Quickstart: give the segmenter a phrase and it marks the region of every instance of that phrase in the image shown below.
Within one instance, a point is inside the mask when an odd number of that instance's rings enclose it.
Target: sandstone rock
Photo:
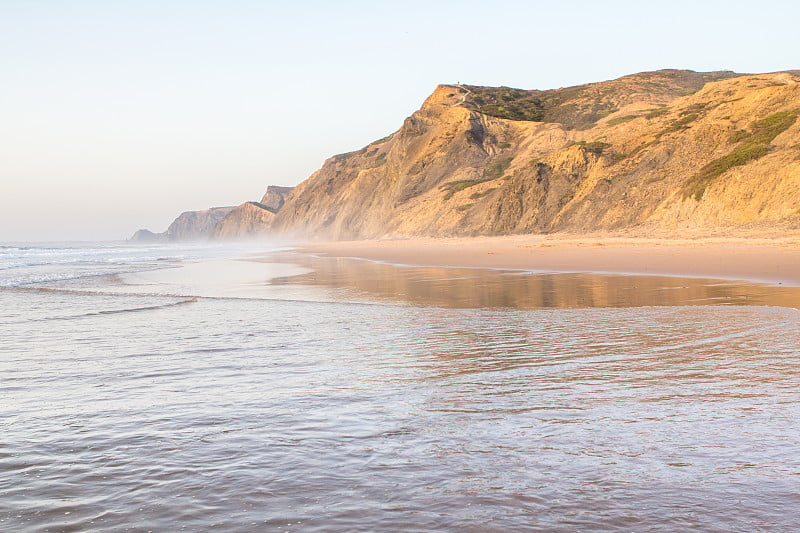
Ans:
[[[797,72],[754,75],[669,70],[631,75],[612,81],[550,91],[534,91],[454,85],[440,85],[398,131],[355,152],[334,156],[294,190],[271,224],[273,230],[295,238],[348,239],[416,236],[447,236],[528,233],[655,230],[673,234],[689,228],[800,227],[800,77]]]
[[[216,207],[200,211],[188,211],[183,213],[176,218],[169,227],[166,232],[167,239],[171,241],[204,240],[209,238],[214,227],[228,215],[235,207]]]
[[[165,234],[161,233],[155,233],[149,230],[145,229],[137,230],[129,240],[130,242],[144,243],[161,242],[166,239]]]
[[[225,218],[214,227],[210,235],[212,239],[226,240],[247,238],[269,233],[271,223],[275,216],[275,211],[265,205],[258,202],[246,202],[232,209]]]
[[[273,186],[268,186],[267,190],[261,200],[260,203],[275,212],[279,211],[283,206],[287,198],[293,189],[293,187]]]

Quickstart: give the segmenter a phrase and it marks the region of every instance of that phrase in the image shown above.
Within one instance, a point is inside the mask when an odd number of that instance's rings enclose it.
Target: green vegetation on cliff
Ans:
[[[720,72],[701,73],[685,70],[663,70],[654,72],[636,74],[611,81],[550,90],[525,90],[507,87],[464,86],[470,91],[465,97],[464,106],[484,114],[511,120],[539,121],[560,123],[571,129],[586,129],[592,127],[601,119],[615,112],[634,94],[645,92],[669,98],[691,94],[699,90],[708,82],[732,77],[737,75],[728,71]]]
[[[419,111],[410,116],[388,143],[371,143],[362,150],[328,159],[323,167],[297,188],[270,225],[275,232],[332,239],[349,239],[418,236],[498,235],[528,233],[618,231],[672,232],[765,227],[800,228],[800,123],[800,76],[785,72],[756,76],[680,71],[635,74],[608,82],[550,91],[440,85]]]
[[[699,201],[703,196],[707,188],[713,181],[732,168],[745,165],[762,157],[771,151],[770,143],[781,133],[785,131],[794,124],[800,114],[800,108],[789,111],[785,111],[772,114],[751,124],[749,131],[738,131],[731,137],[731,141],[740,143],[733,151],[706,164],[686,185],[684,189],[684,196],[694,198]]]

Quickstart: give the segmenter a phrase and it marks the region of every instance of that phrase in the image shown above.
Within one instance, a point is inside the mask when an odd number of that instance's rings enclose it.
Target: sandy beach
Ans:
[[[385,240],[307,243],[299,246],[299,251],[337,257],[352,257],[403,265],[495,268],[527,270],[537,272],[582,272],[695,277],[747,281],[800,287],[800,237],[792,234],[786,237],[766,238],[729,238],[665,239],[593,236],[578,237],[525,235],[518,236],[432,239]]]

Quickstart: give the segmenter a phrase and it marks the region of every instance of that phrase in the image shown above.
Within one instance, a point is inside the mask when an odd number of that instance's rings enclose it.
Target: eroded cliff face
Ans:
[[[277,186],[270,185],[259,203],[263,205],[267,208],[277,213],[282,208],[285,203],[286,199],[293,189],[293,187]]]
[[[670,232],[687,228],[800,227],[800,77],[797,72],[755,75],[663,71],[633,75],[613,81],[547,92],[464,86],[440,86],[397,132],[356,152],[334,156],[292,192],[271,225],[273,231],[304,238],[347,239],[416,236],[490,235],[516,233],[582,232],[638,228]]]
[[[293,187],[269,186],[262,198],[261,202],[246,202],[231,210],[213,229],[210,234],[211,239],[225,240],[249,238],[266,235],[271,232],[271,226],[277,213],[284,206],[286,199],[293,189]]]
[[[135,232],[128,240],[132,242],[141,243],[148,243],[161,242],[167,239],[164,233],[155,233],[149,230],[145,229],[140,229]]]
[[[247,202],[238,206],[212,208],[200,211],[187,211],[178,216],[164,233],[154,233],[146,229],[138,230],[129,240],[136,242],[177,241],[219,239],[236,239],[247,238],[268,233],[275,215],[283,206],[287,197],[293,188],[280,186],[269,186],[263,197],[261,202]]]
[[[176,218],[165,232],[166,239],[172,241],[201,240],[207,239],[216,225],[226,217],[235,207],[216,207],[205,210],[197,211],[188,211],[183,213]]]
[[[271,224],[275,216],[275,211],[258,202],[246,202],[232,209],[229,214],[214,227],[210,235],[210,239],[227,240],[249,238],[269,233]]]

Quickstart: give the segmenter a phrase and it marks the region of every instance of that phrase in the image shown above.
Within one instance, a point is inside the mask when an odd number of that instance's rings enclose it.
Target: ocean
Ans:
[[[714,280],[404,267],[356,260],[309,256],[267,244],[240,246],[136,246],[123,243],[14,244],[0,246],[0,531],[797,531],[800,500],[800,298],[796,289]]]

